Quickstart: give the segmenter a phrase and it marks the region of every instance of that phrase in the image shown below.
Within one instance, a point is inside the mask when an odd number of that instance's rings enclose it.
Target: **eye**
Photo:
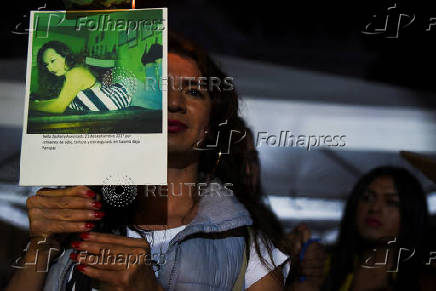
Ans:
[[[47,67],[52,63],[54,63],[55,59],[50,59],[50,61],[49,59],[47,63],[45,63],[46,68]]]
[[[186,93],[192,96],[197,97],[203,97],[204,95],[197,89],[188,89]]]
[[[394,207],[399,207],[400,204],[398,200],[389,199],[386,203],[387,203],[387,205]]]
[[[367,192],[364,192],[361,197],[360,199],[363,201],[367,202],[372,201],[376,200],[375,199],[375,195],[371,193]]]

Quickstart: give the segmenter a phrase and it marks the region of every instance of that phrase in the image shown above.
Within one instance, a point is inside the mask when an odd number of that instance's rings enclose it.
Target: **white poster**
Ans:
[[[167,100],[166,91],[158,86],[150,86],[145,80],[160,80],[167,75],[167,9],[151,9],[90,11],[35,11],[31,12],[28,57],[20,174],[20,186],[39,185],[161,185],[167,183]]]

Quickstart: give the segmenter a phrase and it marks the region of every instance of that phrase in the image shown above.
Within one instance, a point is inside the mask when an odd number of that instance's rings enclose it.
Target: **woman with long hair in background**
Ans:
[[[429,276],[425,272],[425,261],[429,254],[426,250],[426,238],[428,215],[426,196],[418,180],[404,168],[386,166],[373,169],[359,179],[347,201],[344,214],[341,222],[339,236],[331,256],[328,274],[322,289],[331,291],[362,290],[435,290],[435,282],[427,284]]]

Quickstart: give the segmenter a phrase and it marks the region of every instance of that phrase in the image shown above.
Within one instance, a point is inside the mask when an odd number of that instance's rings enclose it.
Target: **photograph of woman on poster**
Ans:
[[[104,11],[97,13],[69,12],[67,17],[66,12],[37,12],[34,18],[27,69],[29,73],[27,80],[29,84],[26,91],[27,111],[27,134],[91,134],[114,133],[162,133],[162,114],[163,92],[154,88],[142,90],[146,78],[162,79],[163,33],[144,25],[136,24],[142,19],[161,19],[160,10],[138,10],[133,13],[129,11]],[[154,68],[153,72],[146,71],[141,61],[142,55],[148,54],[153,44],[161,46],[160,58],[152,60],[148,66]],[[50,22],[50,16],[65,20],[59,23]],[[105,22],[97,29],[93,29],[89,24]],[[125,25],[124,29],[114,25],[116,23]],[[143,29],[151,30],[144,35]]]
[[[88,68],[79,62],[67,45],[58,41],[49,41],[38,50],[37,61],[39,76],[39,85],[52,94],[48,100],[32,100],[30,103],[30,110],[40,111],[54,113],[62,113],[66,111],[109,111],[122,109],[128,107],[131,101],[131,94],[126,85],[119,83],[115,83],[108,85],[102,85]]]

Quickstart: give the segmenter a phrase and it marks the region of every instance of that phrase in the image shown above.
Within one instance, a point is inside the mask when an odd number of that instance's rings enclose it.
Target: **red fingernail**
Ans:
[[[80,237],[84,240],[88,239],[90,234],[88,233],[90,232],[82,232],[80,235]]]
[[[101,211],[95,211],[94,214],[95,219],[96,218],[100,218],[104,217],[105,213]]]
[[[70,257],[72,260],[76,260],[78,255],[77,253],[72,253],[71,252]]]
[[[95,192],[91,191],[93,190],[90,190],[86,191],[85,195],[86,195],[91,198],[94,198],[96,196]]]
[[[95,227],[95,224],[93,223],[85,223],[85,228],[87,229],[91,229]]]
[[[83,272],[86,266],[84,265],[80,265],[82,264],[76,266],[77,270]]]
[[[92,207],[99,209],[102,207],[102,203],[97,201],[93,201],[95,202],[92,202]]]
[[[73,242],[72,241],[71,246],[76,249],[80,247],[80,242]]]

